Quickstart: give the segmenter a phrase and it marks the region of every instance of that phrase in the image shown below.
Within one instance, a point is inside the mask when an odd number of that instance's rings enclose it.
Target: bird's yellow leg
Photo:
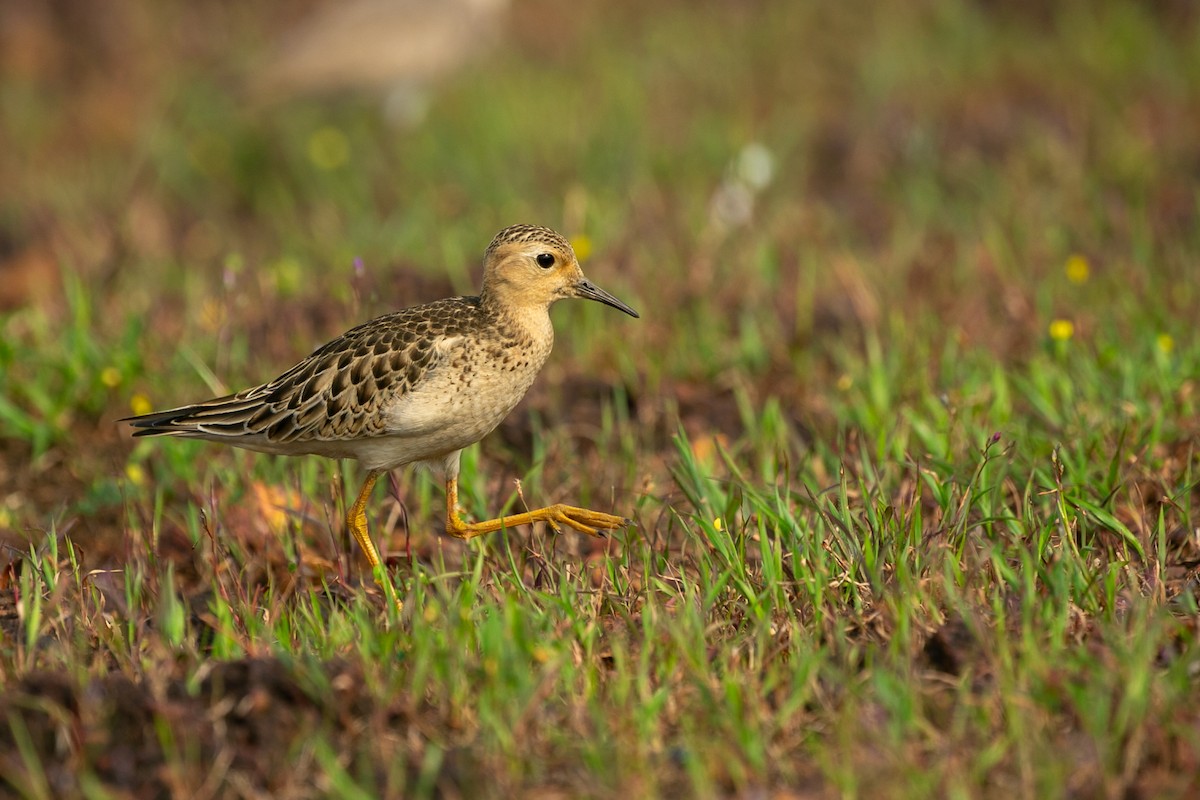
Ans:
[[[365,506],[379,476],[380,471],[372,470],[368,474],[354,503],[348,511],[346,522],[347,526],[364,553],[373,570],[382,565],[382,560],[368,532],[365,510]]]
[[[481,522],[465,523],[458,514],[457,477],[446,480],[447,513],[446,530],[447,534],[456,538],[467,539],[504,529],[540,521],[546,522],[557,531],[564,525],[582,533],[602,537],[604,531],[626,527],[631,520],[601,512],[561,504]]]
[[[371,567],[373,575],[376,581],[395,604],[398,611],[402,609],[402,604],[386,574],[382,560],[375,545],[368,532],[365,506],[378,478],[382,474],[382,470],[370,470],[357,498],[347,513],[346,524],[365,555]]]

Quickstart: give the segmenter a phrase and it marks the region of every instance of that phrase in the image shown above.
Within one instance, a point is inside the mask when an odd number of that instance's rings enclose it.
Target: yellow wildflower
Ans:
[[[713,520],[713,526],[716,531],[723,531],[724,527],[722,519],[718,517]]]
[[[324,126],[313,132],[308,141],[308,155],[311,162],[318,168],[324,170],[332,170],[342,166],[349,160],[350,150],[348,138],[339,130],[331,126]]]
[[[115,388],[121,383],[122,376],[119,370],[113,366],[109,366],[102,370],[99,377],[102,384],[110,389]]]
[[[1169,354],[1173,351],[1175,343],[1172,336],[1167,333],[1161,333],[1156,338],[1156,344],[1159,351],[1165,354]]]
[[[584,262],[591,254],[593,247],[590,237],[585,234],[581,234],[571,237],[570,242],[573,249],[579,262]]]
[[[149,399],[145,394],[137,393],[132,396],[130,400],[130,406],[134,415],[141,415],[149,413],[154,409]]]
[[[281,295],[293,295],[300,287],[303,281],[304,266],[297,258],[290,256],[285,256],[274,262],[270,268],[271,274],[275,281],[276,288]]]
[[[1077,284],[1083,284],[1088,280],[1090,273],[1090,264],[1085,256],[1078,254],[1073,254],[1067,258],[1065,265],[1065,270],[1066,276],[1071,283]]]
[[[130,464],[126,466],[125,472],[127,479],[135,486],[143,486],[146,482],[146,475],[145,471],[140,465],[134,464]]]
[[[836,380],[836,388],[840,391],[845,392],[852,388],[854,382],[852,377],[848,374],[843,374]]]
[[[1049,334],[1051,338],[1057,341],[1067,341],[1074,337],[1075,327],[1072,321],[1065,319],[1056,319],[1050,323],[1049,330]]]

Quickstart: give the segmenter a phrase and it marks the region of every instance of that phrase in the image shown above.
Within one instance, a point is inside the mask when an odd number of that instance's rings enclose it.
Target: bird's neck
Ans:
[[[510,328],[516,334],[533,342],[553,344],[553,330],[547,305],[509,305],[502,308],[491,309],[500,325]]]
[[[511,328],[512,332],[536,341],[547,339],[552,341],[553,335],[549,314],[548,304],[541,302],[534,303],[524,302],[522,297],[516,293],[505,291],[505,286],[490,286],[486,285],[480,295],[480,308],[501,326]]]

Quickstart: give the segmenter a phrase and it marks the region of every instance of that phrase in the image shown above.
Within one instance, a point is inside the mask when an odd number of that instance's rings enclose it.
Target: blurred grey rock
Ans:
[[[276,101],[299,95],[379,94],[388,118],[401,125],[419,124],[428,106],[428,93],[433,85],[486,51],[499,40],[510,0],[353,0],[343,3],[333,2],[318,9],[294,28],[282,33],[250,82],[253,94],[262,101]]]

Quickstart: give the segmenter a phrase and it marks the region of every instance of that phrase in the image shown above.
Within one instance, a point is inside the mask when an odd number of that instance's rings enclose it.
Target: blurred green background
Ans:
[[[63,653],[7,649],[0,678],[42,667],[135,676],[170,670],[195,693],[204,648],[183,659],[157,639],[165,609],[190,608],[238,654],[334,652],[370,675],[387,674],[380,653],[467,660],[484,679],[445,678],[464,708],[502,708],[495,718],[437,720],[426,734],[514,792],[557,786],[572,794],[819,792],[1187,795],[1199,762],[1195,716],[1197,394],[1200,225],[1200,6],[1187,0],[816,2],[773,0],[385,3],[8,0],[0,6],[0,529],[4,590],[33,579],[14,565],[71,538],[86,569],[143,568],[154,591],[125,591],[120,619],[157,622],[97,657],[62,619],[100,619],[102,603],[47,614]],[[557,351],[522,406],[464,462],[464,504],[481,517],[515,504],[514,477],[533,504],[576,500],[637,517],[637,527],[611,548],[564,538],[553,570],[532,556],[541,539],[513,535],[523,554],[462,548],[440,538],[441,490],[419,475],[400,477],[400,503],[377,500],[371,524],[418,588],[444,565],[475,564],[462,595],[428,595],[429,618],[467,620],[444,641],[371,639],[375,619],[355,605],[350,647],[225,620],[227,578],[291,609],[278,587],[355,573],[338,547],[338,509],[353,467],[250,456],[199,443],[132,442],[115,419],[264,381],[353,324],[400,307],[478,289],[481,253],[496,230],[518,221],[548,225],[573,238],[589,277],[642,312],[635,322],[588,303],[556,307]],[[594,748],[542,739],[526,753],[510,740],[510,692],[496,685],[495,664],[514,686],[529,672],[579,729],[609,731]],[[586,595],[595,580],[638,599],[577,618],[524,592],[548,575]],[[0,630],[38,642],[28,606],[0,601]],[[374,765],[395,752],[339,742],[330,747]],[[788,581],[764,567],[775,544],[794,556]],[[558,759],[609,776],[598,784],[545,767]],[[368,706],[407,695],[366,681]],[[617,662],[633,684],[606,684]],[[965,629],[984,644],[963,655]],[[362,780],[369,793],[404,784]]]

